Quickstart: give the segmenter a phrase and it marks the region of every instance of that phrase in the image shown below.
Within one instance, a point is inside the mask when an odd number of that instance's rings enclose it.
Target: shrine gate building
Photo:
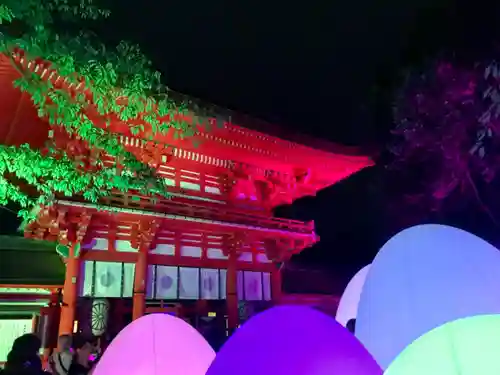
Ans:
[[[224,328],[227,335],[250,315],[280,301],[281,293],[281,265],[294,255],[318,241],[313,222],[304,222],[273,217],[273,208],[311,195],[372,164],[369,158],[348,153],[333,145],[310,146],[253,130],[252,119],[240,124],[234,115],[207,118],[211,130],[201,129],[192,137],[178,140],[172,134],[156,135],[152,139],[146,134],[133,135],[127,125],[116,121],[109,128],[126,148],[141,160],[155,167],[158,175],[164,179],[169,188],[170,198],[141,196],[135,192],[115,192],[97,206],[77,197],[67,198],[59,197],[51,207],[40,207],[37,220],[24,227],[25,238],[58,242],[66,265],[66,271],[59,309],[48,310],[52,320],[60,318],[59,335],[77,330],[91,330],[96,334],[115,334],[131,320],[152,312],[163,312],[178,315],[196,325],[212,320]],[[28,142],[33,146],[40,143],[36,134],[42,125],[53,142],[61,147],[83,150],[81,157],[97,158],[110,165],[115,162],[108,156],[94,154],[83,146],[80,140],[57,129],[49,129],[49,125],[39,118],[26,97],[11,86],[16,73],[5,56],[0,61],[1,75],[0,84],[1,96],[10,98],[0,103],[4,143],[18,144]],[[24,139],[10,131],[21,121],[34,125],[32,138]],[[37,69],[20,54],[14,57],[27,69]],[[23,114],[12,120],[12,114],[21,105]]]

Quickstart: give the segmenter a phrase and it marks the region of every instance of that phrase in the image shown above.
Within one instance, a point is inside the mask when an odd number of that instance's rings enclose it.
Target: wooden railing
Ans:
[[[227,209],[223,207],[212,208],[205,205],[192,203],[178,202],[164,198],[153,198],[129,193],[119,193],[117,192],[104,200],[103,203],[110,206],[122,208],[138,209],[168,214],[218,221],[223,221],[238,224],[249,225],[287,231],[310,234],[314,232],[314,221],[304,222],[294,220],[278,218],[261,215],[252,214],[247,211],[241,211],[233,209]]]

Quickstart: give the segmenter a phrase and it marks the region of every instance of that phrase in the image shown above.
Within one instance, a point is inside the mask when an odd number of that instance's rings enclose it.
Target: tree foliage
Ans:
[[[449,62],[441,61],[434,64],[423,72],[414,72],[408,76],[394,103],[394,119],[395,123],[394,138],[390,150],[393,156],[390,167],[400,172],[400,178],[406,179],[410,187],[407,199],[417,205],[435,210],[444,208],[444,205],[457,203],[453,198],[459,198],[463,201],[472,198],[495,220],[481,197],[482,187],[493,184],[497,178],[500,167],[500,93],[499,89],[500,69],[496,63],[480,64],[470,67],[457,66]]]
[[[96,126],[88,115],[90,105],[108,123],[115,117],[129,124],[133,134],[141,133],[146,125],[152,134],[159,132],[166,133],[172,128],[182,136],[188,136],[194,133],[193,126],[175,119],[187,109],[183,103],[176,103],[170,98],[168,89],[160,82],[160,73],[151,68],[151,62],[143,55],[138,47],[123,41],[110,50],[93,33],[82,31],[72,34],[58,30],[80,29],[83,22],[91,22],[108,17],[111,13],[91,0],[0,0],[0,52],[12,58],[12,64],[22,76],[12,84],[29,94],[40,116],[48,120],[51,125],[62,129],[69,134],[78,136],[87,144],[89,149],[99,150],[114,157],[120,162],[121,168],[100,166],[89,170],[53,145],[49,144],[46,151],[34,150],[27,145],[18,148],[0,144],[0,204],[15,202],[23,207],[22,215],[26,215],[33,206],[39,204],[49,204],[57,193],[68,196],[79,195],[92,202],[96,202],[115,188],[122,191],[137,190],[144,194],[160,193],[166,195],[166,186],[162,180],[155,177],[154,171],[139,161],[118,142],[117,138],[101,127]],[[57,87],[49,80],[19,66],[12,57],[20,48],[29,61],[45,61],[70,85],[79,85],[92,94],[90,100],[83,92],[71,96],[64,87]],[[29,184],[37,194],[21,189],[22,184]]]

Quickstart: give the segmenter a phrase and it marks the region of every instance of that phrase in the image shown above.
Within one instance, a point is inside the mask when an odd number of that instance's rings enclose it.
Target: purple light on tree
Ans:
[[[439,62],[431,66],[426,72],[410,75],[396,97],[394,108],[394,119],[395,123],[394,138],[390,150],[394,158],[388,167],[399,172],[400,178],[405,176],[413,182],[406,200],[419,206],[435,210],[439,209],[453,197],[459,197],[462,202],[473,199],[495,221],[494,217],[481,197],[482,187],[489,184],[496,178],[500,165],[500,144],[498,116],[500,112],[499,70],[495,64],[485,65],[478,65],[472,68],[459,67],[447,62]]]

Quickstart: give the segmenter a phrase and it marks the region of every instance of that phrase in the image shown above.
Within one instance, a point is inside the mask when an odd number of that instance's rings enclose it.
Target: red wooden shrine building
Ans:
[[[325,151],[266,134],[235,124],[234,117],[208,119],[213,125],[209,131],[200,128],[193,138],[176,140],[171,134],[155,136],[151,141],[143,135],[133,136],[126,125],[117,121],[109,127],[127,149],[157,169],[158,175],[164,178],[169,187],[170,199],[158,197],[153,201],[133,192],[112,194],[98,207],[76,197],[58,199],[52,207],[41,207],[36,221],[26,226],[25,237],[56,242],[67,246],[65,280],[59,305],[55,303],[44,313],[53,324],[59,321],[59,333],[69,333],[77,329],[91,329],[100,333],[116,333],[129,321],[151,312],[164,312],[178,315],[195,324],[212,320],[229,332],[249,315],[281,300],[280,266],[292,256],[318,241],[313,222],[303,222],[273,217],[272,208],[310,195],[372,164],[368,157],[344,155],[332,145]],[[34,147],[42,147],[49,135],[57,145],[86,158],[99,158],[106,163],[114,163],[107,155],[96,155],[79,140],[49,126],[38,117],[28,98],[12,87],[12,82],[17,73],[8,57],[0,56],[0,138],[4,144],[30,143]],[[13,58],[21,67],[38,73],[44,79],[59,80],[58,74],[48,68],[28,61],[19,53]]]

